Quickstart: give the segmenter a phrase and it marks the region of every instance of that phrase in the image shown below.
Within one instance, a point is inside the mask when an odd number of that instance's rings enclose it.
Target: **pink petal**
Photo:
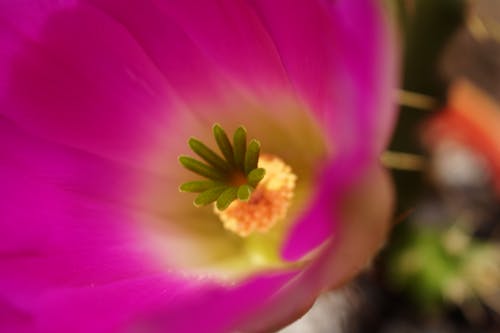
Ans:
[[[255,7],[268,29],[275,43],[289,77],[299,94],[305,100],[329,133],[330,144],[336,149],[348,151],[359,145],[365,145],[379,151],[387,141],[394,111],[391,89],[395,88],[394,54],[388,34],[388,29],[379,9],[374,1],[363,0],[317,1],[300,0],[288,1],[276,1],[254,0]],[[286,7],[286,15],[282,14]]]
[[[197,295],[202,289],[198,286],[191,285],[184,280],[167,278],[163,275],[156,275],[135,277],[131,276],[125,279],[105,284],[95,284],[91,283],[63,288],[59,288],[43,294],[36,303],[39,323],[42,332],[62,333],[67,332],[84,333],[89,332],[102,333],[120,331],[130,332],[136,321],[147,313],[154,311],[159,305],[168,304],[168,311],[175,310],[175,305]]]
[[[178,103],[176,97],[172,95],[162,74],[137,42],[122,25],[92,6],[81,4],[77,6],[70,4],[62,5],[57,2],[49,2],[43,6],[24,2],[10,4],[4,3],[0,5],[0,21],[3,27],[0,41],[7,49],[0,59],[0,81],[5,93],[0,100],[0,113],[14,121],[27,130],[47,139],[76,147],[137,166],[138,154],[145,154],[145,147],[168,147],[165,133],[172,128],[169,110],[175,110]]]
[[[278,329],[306,312],[313,303],[318,294],[330,288],[337,287],[345,283],[366,266],[373,255],[385,242],[390,226],[392,211],[392,186],[388,175],[378,165],[369,163],[359,178],[337,182],[350,188],[344,187],[339,196],[339,206],[335,213],[331,214],[332,218],[345,224],[344,228],[339,228],[335,238],[329,241],[314,260],[299,272],[284,272],[253,277],[248,281],[229,289],[205,288],[197,294],[196,300],[186,305],[178,304],[177,311],[163,309],[156,320],[148,318],[148,326],[153,332],[160,331],[174,327],[176,331],[191,332],[208,331],[206,332],[242,331],[257,332]],[[184,320],[186,312],[190,318],[197,317],[196,321]]]
[[[337,155],[334,162],[329,165],[318,178],[320,183],[311,201],[312,203],[294,225],[282,251],[283,256],[289,260],[297,260],[336,234],[343,225],[344,221],[338,222],[336,214],[340,203],[346,191],[359,176],[368,165],[365,154],[351,154]]]
[[[33,319],[30,314],[19,309],[17,307],[2,299],[0,299],[0,332],[25,333],[29,333],[34,332],[35,328],[34,324]]]
[[[153,262],[144,234],[139,232],[139,221],[130,213],[137,209],[134,194],[141,191],[136,179],[146,179],[142,173],[87,153],[51,144],[32,138],[0,118],[0,176],[3,192],[0,208],[2,215],[0,239],[0,287],[2,294],[33,294],[58,285],[93,282],[97,283],[145,273],[154,269]]]
[[[284,256],[291,260],[299,258],[327,240],[341,225],[337,226],[332,223],[332,216],[343,193],[341,188],[346,187],[352,179],[356,179],[366,166],[366,159],[374,159],[386,142],[392,125],[391,121],[394,111],[392,90],[395,85],[395,76],[390,36],[380,9],[372,2],[363,0],[328,2],[296,1],[301,5],[291,6],[291,15],[280,15],[280,2],[259,2],[259,10],[268,23],[290,77],[303,96],[319,114],[327,128],[330,139],[337,153],[318,177],[319,186],[312,205],[294,227],[283,249]],[[299,44],[301,52],[295,51]]]
[[[156,255],[152,254],[139,230],[143,222],[134,219],[133,196],[136,178],[144,179],[143,173],[136,175],[130,167],[105,160],[100,157],[31,137],[7,121],[0,121],[2,160],[0,176],[4,191],[9,194],[0,203],[0,210],[3,214],[0,254],[0,294],[19,306],[19,311],[29,317],[42,332],[105,332],[124,327],[141,327],[145,325],[156,330],[178,327],[181,332],[197,332],[201,330],[217,332],[233,326],[261,305],[262,300],[270,298],[293,276],[293,272],[258,276],[242,284],[231,287],[197,279],[175,278],[155,261]],[[197,321],[187,320],[186,314],[197,316]]]
[[[272,327],[278,328],[305,313],[315,300],[316,295],[331,288],[338,288],[349,281],[352,277],[369,264],[373,254],[377,252],[386,240],[391,224],[393,201],[393,188],[388,175],[380,166],[372,165],[359,177],[351,183],[351,187],[344,192],[334,218],[338,222],[342,221],[342,227],[337,230],[334,238],[329,240],[315,259],[299,274],[268,300],[237,327],[243,331],[264,331]],[[258,322],[251,318],[259,318]]]
[[[144,48],[171,81],[176,90],[184,90],[184,83],[189,85],[188,89],[193,91],[199,78],[203,80],[201,90],[212,89],[218,84],[208,84],[212,78],[223,77],[254,90],[255,93],[270,95],[274,92],[273,88],[289,88],[286,75],[275,47],[267,32],[251,8],[244,1],[219,1],[215,3],[209,3],[205,1],[174,2],[156,1],[134,1],[118,6],[111,1],[98,1],[93,1],[93,3],[127,26],[132,35],[141,40]],[[165,43],[157,43],[157,38],[151,38],[150,30],[161,33]]]

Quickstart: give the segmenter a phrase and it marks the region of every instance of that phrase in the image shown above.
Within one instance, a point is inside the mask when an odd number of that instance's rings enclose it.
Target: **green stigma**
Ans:
[[[252,193],[265,175],[265,169],[257,167],[260,153],[260,142],[254,139],[247,144],[247,132],[243,126],[238,127],[234,134],[232,144],[224,130],[219,124],[214,124],[213,129],[213,134],[218,147],[222,153],[222,157],[209,148],[203,143],[195,138],[191,137],[188,142],[189,147],[205,162],[200,161],[188,156],[180,156],[179,161],[185,168],[208,179],[186,182],[179,186],[180,192],[188,192],[201,193],[194,199],[194,205],[198,207],[205,206],[216,201],[216,208],[223,211],[235,200],[248,201]]]

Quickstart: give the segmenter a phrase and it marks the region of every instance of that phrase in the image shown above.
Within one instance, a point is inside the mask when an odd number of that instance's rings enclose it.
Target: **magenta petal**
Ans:
[[[139,322],[139,331],[146,331],[157,332],[170,331],[191,333],[202,332],[213,333],[238,331],[244,322],[259,320],[265,320],[254,316],[255,312],[271,299],[292,279],[296,276],[296,272],[266,273],[234,286],[205,286],[196,293],[191,294],[192,298],[186,297],[174,304],[167,302],[164,307],[160,307],[158,312],[144,318],[143,323]],[[272,313],[268,313],[269,318],[273,317]]]
[[[12,197],[2,201],[0,207],[7,222],[2,222],[2,245],[0,249],[0,292],[4,295],[28,295],[58,286],[87,283],[91,280],[95,283],[104,283],[122,278],[144,274],[156,270],[145,239],[138,233],[133,233],[130,229],[132,222],[130,216],[117,212],[115,208],[104,204],[92,203],[78,196],[72,196],[52,186],[30,181],[23,181],[13,172],[7,172],[3,167],[1,181],[6,185],[5,189]],[[17,177],[17,186],[23,186],[25,192],[16,191],[12,183],[8,181],[8,177]],[[30,208],[21,211],[10,206]]]
[[[91,1],[93,8],[105,15],[107,19],[123,26],[126,30],[129,38],[134,39],[155,66],[161,73],[171,89],[188,104],[197,99],[206,99],[212,95],[219,96],[221,88],[232,89],[226,80],[226,83],[217,68],[209,61],[204,53],[175,21],[156,4],[152,1],[135,1],[119,2],[102,0],[104,1]]]
[[[283,249],[282,255],[289,260],[297,260],[336,234],[342,226],[339,222],[338,210],[340,209],[340,203],[342,199],[349,187],[362,173],[372,161],[367,160],[365,155],[360,153],[356,153],[337,156],[328,168],[326,168],[320,176],[321,184],[317,190],[311,206],[308,209],[293,227]]]
[[[17,5],[0,4],[0,20],[2,28],[0,42],[7,47],[0,58],[0,80],[4,95],[0,100],[0,113],[14,121],[27,130],[45,138],[84,149],[102,155],[134,163],[139,152],[144,152],[144,147],[158,145],[159,128],[169,122],[167,110],[172,110],[173,98],[162,75],[154,64],[124,27],[95,8],[84,4],[73,5],[53,2],[38,6],[24,2]]]
[[[373,1],[357,0],[324,1],[316,0],[276,1],[254,0],[255,7],[267,27],[274,41],[290,79],[300,96],[305,99],[329,133],[329,138],[337,150],[348,151],[360,145],[366,145],[379,151],[386,142],[392,125],[390,121],[395,111],[391,90],[395,87],[394,56],[386,25],[380,9]],[[282,14],[286,7],[286,15]]]
[[[256,93],[261,97],[265,96],[272,98],[278,88],[278,93],[285,89],[291,90],[287,75],[282,65],[280,55],[261,20],[246,1],[240,1],[225,0],[212,3],[204,1],[180,2],[162,2],[161,7],[174,18],[194,42],[223,72]]]
[[[130,212],[134,207],[130,205],[131,199],[119,195],[134,192],[133,187],[126,189],[114,179],[125,181],[134,179],[129,167],[122,165],[123,171],[113,163],[77,150],[43,142],[26,134],[8,122],[0,121],[0,147],[3,153],[0,177],[5,192],[10,194],[0,202],[0,210],[5,218],[1,224],[2,230],[0,246],[0,295],[19,305],[20,315],[26,312],[27,319],[34,320],[42,332],[106,332],[125,327],[150,327],[156,331],[178,327],[181,332],[219,332],[247,320],[248,314],[259,308],[262,300],[271,298],[294,274],[285,272],[273,275],[264,275],[232,287],[210,283],[199,283],[195,280],[174,279],[147,258],[153,259]],[[21,332],[23,325],[10,322],[4,325],[14,330]],[[187,320],[186,314],[198,317],[197,321]]]
[[[281,64],[280,57],[272,41],[256,15],[245,1],[224,1],[213,3],[202,1],[165,2],[161,1],[143,1],[129,2],[121,7],[109,1],[93,1],[97,6],[101,7],[126,25],[132,34],[143,41],[143,46],[164,71],[165,75],[175,81],[171,81],[176,89],[183,88],[177,80],[184,75],[190,75],[184,79],[192,85],[193,75],[206,82],[211,78],[205,74],[223,75],[263,94],[269,94],[274,85],[281,88],[288,87],[286,74]],[[153,44],[149,35],[152,30],[162,33],[164,38],[176,38],[177,47],[173,49],[167,39],[163,45]],[[173,78],[173,64],[181,59],[183,62],[181,66],[174,66],[177,71],[189,69],[189,74],[177,72]],[[186,61],[190,61],[196,67],[186,67]],[[134,15],[129,15],[132,10],[138,10]],[[200,70],[208,71],[202,76]],[[171,33],[179,29],[175,36]],[[220,74],[213,69],[220,69]]]
[[[108,159],[64,145],[56,144],[41,139],[22,130],[14,123],[0,118],[0,148],[3,154],[0,158],[4,167],[11,167],[24,178],[49,183],[55,186],[63,186],[67,190],[95,200],[112,201],[116,203],[132,205],[137,203],[136,197],[146,182],[156,176],[150,172]],[[17,187],[21,193],[23,190],[21,186]],[[17,179],[12,179],[14,186]]]
[[[29,312],[24,311],[9,303],[2,299],[0,299],[0,332],[25,333],[31,333],[35,331],[35,326],[34,321]]]
[[[272,327],[278,327],[303,314],[312,304],[319,293],[334,288],[339,288],[368,265],[373,255],[384,243],[391,225],[393,189],[388,175],[380,166],[361,163],[365,165],[363,174],[346,182],[338,182],[346,185],[350,183],[349,189],[345,189],[339,202],[341,207],[335,207],[335,215],[339,224],[334,237],[324,243],[322,248],[300,274],[290,281],[270,299],[259,308],[252,315],[260,321],[248,320],[240,325],[241,330],[255,332],[265,331]],[[272,312],[278,308],[280,312]]]
[[[395,111],[392,91],[396,85],[391,43],[382,11],[373,2],[363,0],[330,2],[314,1],[297,1],[288,15],[281,15],[281,9],[284,4],[279,2],[256,1],[257,9],[267,23],[292,81],[299,92],[321,119],[337,154],[326,169],[322,170],[318,178],[319,187],[307,212],[296,222],[284,247],[284,256],[291,260],[299,258],[329,238],[339,226],[334,224],[335,218],[332,214],[338,207],[338,202],[350,181],[357,178],[376,157],[387,141],[392,124],[390,120]]]
[[[80,151],[43,142],[24,133],[0,118],[0,178],[3,193],[0,208],[2,214],[0,240],[0,290],[2,295],[14,293],[28,294],[35,293],[66,283],[77,284],[93,281],[98,283],[154,271],[151,258],[144,234],[138,232],[138,220],[133,213],[136,208],[137,199],[132,196],[141,191],[136,179],[148,179],[141,173],[129,168]]]
[[[133,277],[105,284],[94,284],[90,282],[84,285],[56,289],[46,293],[39,298],[36,304],[38,308],[38,319],[42,332],[60,333],[69,332],[81,333],[92,332],[98,333],[130,331],[130,326],[134,327],[136,321],[158,308],[159,304],[168,304],[170,310],[175,310],[175,306],[178,302],[188,298],[192,298],[200,288],[178,279],[168,279],[161,275],[157,276],[149,276]]]

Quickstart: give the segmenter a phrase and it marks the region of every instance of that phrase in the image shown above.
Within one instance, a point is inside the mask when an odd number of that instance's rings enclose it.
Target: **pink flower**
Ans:
[[[386,236],[390,212],[390,187],[376,161],[389,136],[393,117],[392,96],[395,63],[387,27],[376,1],[360,0],[186,1],[41,0],[0,2],[0,320],[1,332],[194,332],[265,331],[282,326],[307,310],[318,294],[345,281],[366,265]],[[295,197],[284,221],[270,231],[241,237],[224,229],[212,209],[192,207],[192,196],[178,192],[178,184],[193,177],[178,165],[176,157],[187,152],[186,140],[193,135],[209,143],[211,124],[218,122],[231,131],[241,124],[262,143],[262,151],[282,158],[298,174]]]

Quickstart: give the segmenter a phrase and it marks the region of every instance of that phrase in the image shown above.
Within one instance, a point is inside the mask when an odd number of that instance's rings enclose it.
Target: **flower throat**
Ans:
[[[191,137],[188,142],[189,147],[205,162],[200,161],[188,156],[180,156],[179,161],[185,168],[207,179],[183,183],[179,188],[181,192],[190,192],[199,193],[194,202],[195,207],[201,207],[215,202],[214,211],[219,217],[225,228],[243,237],[247,236],[256,231],[263,233],[271,229],[277,222],[285,217],[295,189],[296,175],[292,173],[291,168],[278,157],[267,154],[260,154],[261,143],[253,138],[247,145],[247,131],[242,125],[235,130],[232,143],[223,128],[216,123],[213,127],[213,134],[218,147],[222,153],[222,157],[209,148],[198,139]]]

